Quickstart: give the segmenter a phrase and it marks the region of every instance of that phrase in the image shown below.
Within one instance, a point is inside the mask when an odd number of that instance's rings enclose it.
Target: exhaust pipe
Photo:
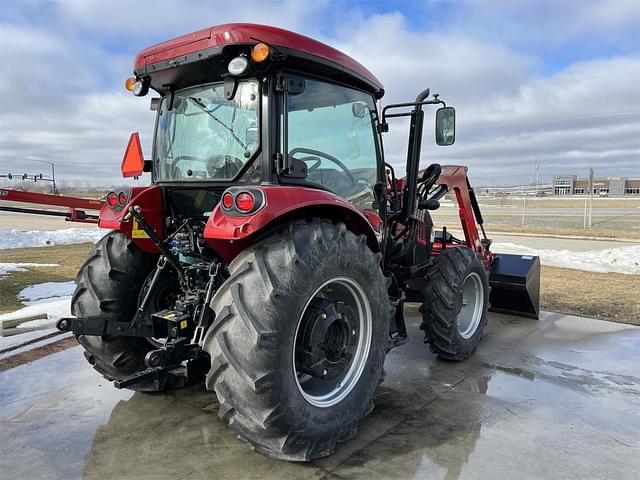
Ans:
[[[490,311],[508,313],[538,319],[539,315],[540,273],[540,262],[537,256],[502,254],[498,252],[490,275],[489,282],[491,287],[490,300]]]

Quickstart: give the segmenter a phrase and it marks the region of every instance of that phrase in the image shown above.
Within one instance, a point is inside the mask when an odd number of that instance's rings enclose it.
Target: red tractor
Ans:
[[[436,143],[450,146],[455,140],[455,110],[427,89],[412,102],[376,107],[385,90],[375,76],[352,58],[315,40],[282,29],[248,24],[228,24],[204,29],[143,50],[135,59],[134,76],[125,85],[138,97],[152,89],[160,96],[151,100],[151,109],[157,111],[152,157],[144,160],[137,134],[132,135],[121,166],[124,177],[137,177],[151,171],[152,185],[108,193],[98,224],[112,231],[98,242],[78,274],[72,304],[73,318],[61,319],[57,328],[74,332],[90,364],[117,387],[143,391],[162,391],[204,380],[207,389],[217,394],[220,418],[258,451],[273,458],[300,461],[332,454],[336,443],[351,439],[360,419],[371,412],[386,353],[408,340],[402,306],[407,300],[420,302],[425,340],[435,354],[446,360],[464,360],[474,353],[482,337],[491,298],[494,308],[538,316],[539,261],[536,257],[499,256],[489,251],[491,241],[477,232],[483,221],[464,167],[432,165],[420,170],[424,107],[436,106]],[[381,133],[387,132],[389,118],[409,117],[410,125],[405,177],[397,178],[393,167],[384,161]],[[457,200],[464,238],[457,238],[445,228],[435,230],[430,214],[448,192]]]

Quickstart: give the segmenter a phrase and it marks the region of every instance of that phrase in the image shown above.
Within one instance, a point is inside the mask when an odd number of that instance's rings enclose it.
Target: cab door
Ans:
[[[374,101],[371,95],[359,90],[314,78],[295,76],[294,88],[285,92],[283,113],[287,119],[281,118],[281,148],[288,153],[288,162],[302,162],[305,168],[304,183],[323,187],[350,202],[365,213],[376,230],[381,225],[376,196],[376,184],[382,181],[383,168],[376,127],[377,114]],[[286,176],[281,176],[281,181],[288,182]]]

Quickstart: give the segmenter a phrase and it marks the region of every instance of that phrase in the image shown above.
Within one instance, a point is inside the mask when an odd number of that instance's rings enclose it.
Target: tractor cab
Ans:
[[[143,170],[151,170],[154,183],[181,198],[190,197],[185,191],[191,188],[205,189],[210,193],[205,200],[201,193],[200,207],[203,214],[219,201],[224,190],[231,185],[294,185],[323,190],[339,197],[380,224],[380,208],[386,208],[385,193],[387,179],[380,134],[383,130],[376,102],[385,94],[380,81],[364,67],[339,51],[309,38],[276,28],[246,24],[230,24],[210,28],[145,49],[135,58],[135,76],[127,80],[126,86],[134,95],[142,96],[153,90],[161,95],[151,100],[151,109],[158,111],[151,159],[137,162],[137,170],[123,161],[123,175],[139,176]],[[139,151],[139,145],[129,145]]]

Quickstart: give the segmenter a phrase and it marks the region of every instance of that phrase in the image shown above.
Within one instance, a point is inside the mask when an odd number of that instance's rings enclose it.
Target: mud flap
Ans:
[[[489,279],[491,288],[490,299],[491,311],[510,313],[522,316],[538,319],[539,313],[540,273],[540,262],[537,256],[502,254],[498,253]]]

